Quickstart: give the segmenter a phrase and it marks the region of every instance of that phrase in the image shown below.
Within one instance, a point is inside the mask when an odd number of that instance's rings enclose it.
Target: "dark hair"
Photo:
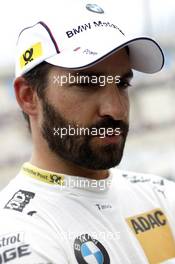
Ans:
[[[34,91],[36,91],[37,94],[39,98],[43,99],[44,98],[45,90],[47,86],[48,82],[48,76],[49,72],[54,66],[46,62],[42,62],[42,63],[38,65],[28,72],[22,75],[23,78],[27,81]],[[27,121],[28,125],[29,131],[31,131],[31,129],[29,117],[25,112],[22,112],[26,121]]]

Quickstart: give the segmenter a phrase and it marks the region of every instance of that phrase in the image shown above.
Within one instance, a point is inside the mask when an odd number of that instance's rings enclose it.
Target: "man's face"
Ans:
[[[84,168],[95,170],[102,170],[111,168],[119,164],[121,160],[128,130],[129,109],[128,88],[132,74],[130,67],[129,58],[124,48],[116,54],[108,58],[97,65],[80,72],[66,71],[56,67],[50,72],[48,86],[45,92],[45,97],[41,101],[42,111],[41,132],[43,137],[47,142],[50,149],[53,153],[66,160]],[[68,76],[90,76],[86,79],[78,79],[69,81]],[[61,84],[61,76],[67,76],[67,83]],[[63,127],[65,133],[67,129],[67,134],[61,137],[60,133]],[[86,128],[86,134],[80,133],[80,128]],[[71,133],[68,132],[70,127],[73,128]],[[117,84],[119,77],[116,76],[120,76],[120,84]],[[120,135],[115,132],[120,130]],[[66,77],[64,77],[64,82],[66,81]],[[93,76],[97,76],[96,80]]]

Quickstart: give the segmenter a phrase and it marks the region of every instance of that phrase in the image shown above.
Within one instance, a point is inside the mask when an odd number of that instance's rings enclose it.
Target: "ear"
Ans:
[[[29,84],[26,79],[22,77],[18,77],[14,82],[15,95],[18,103],[21,108],[24,112],[30,116],[38,115],[37,114],[38,104],[37,95],[36,93]]]

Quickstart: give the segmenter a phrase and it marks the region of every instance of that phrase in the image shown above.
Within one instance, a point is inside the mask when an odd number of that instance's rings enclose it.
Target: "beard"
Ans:
[[[46,141],[48,145],[50,150],[57,156],[74,164],[87,169],[94,170],[105,170],[117,166],[120,162],[122,158],[126,139],[129,128],[129,125],[121,120],[117,121],[111,118],[105,118],[101,121],[89,127],[89,132],[94,128],[98,129],[103,128],[114,128],[112,129],[120,128],[122,132],[121,136],[121,140],[116,144],[110,144],[106,145],[102,144],[96,144],[93,142],[94,136],[90,135],[73,135],[66,134],[63,138],[58,135],[54,135],[54,128],[66,128],[68,132],[68,129],[70,126],[76,130],[78,124],[72,121],[70,122],[63,117],[60,112],[57,111],[54,106],[49,103],[46,99],[42,99],[43,115],[43,119],[41,127],[41,132],[43,137]]]

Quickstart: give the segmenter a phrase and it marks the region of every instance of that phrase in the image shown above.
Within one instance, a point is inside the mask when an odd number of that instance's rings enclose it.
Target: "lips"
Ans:
[[[110,133],[100,133],[96,135],[92,135],[92,137],[113,137],[123,135],[123,131],[120,129],[119,131],[117,127],[116,129],[117,129],[115,132],[115,128],[112,134],[110,130]]]
[[[112,138],[117,136],[122,135],[122,137],[126,137],[128,133],[129,129],[129,124],[122,120],[115,120],[111,118],[104,118],[104,119],[97,123],[93,125],[88,129],[90,129],[90,133],[89,136],[93,138],[95,137],[100,138],[98,137]]]
[[[95,136],[92,136],[92,138],[98,138],[96,139],[102,141],[100,142],[109,143],[118,143],[123,137],[123,133],[120,133],[120,135],[113,133],[112,135],[110,134],[111,135],[105,134],[106,135],[102,134],[99,134]]]
[[[104,137],[98,137],[98,141],[104,144],[118,144],[122,142],[121,140],[121,136],[108,136]]]

